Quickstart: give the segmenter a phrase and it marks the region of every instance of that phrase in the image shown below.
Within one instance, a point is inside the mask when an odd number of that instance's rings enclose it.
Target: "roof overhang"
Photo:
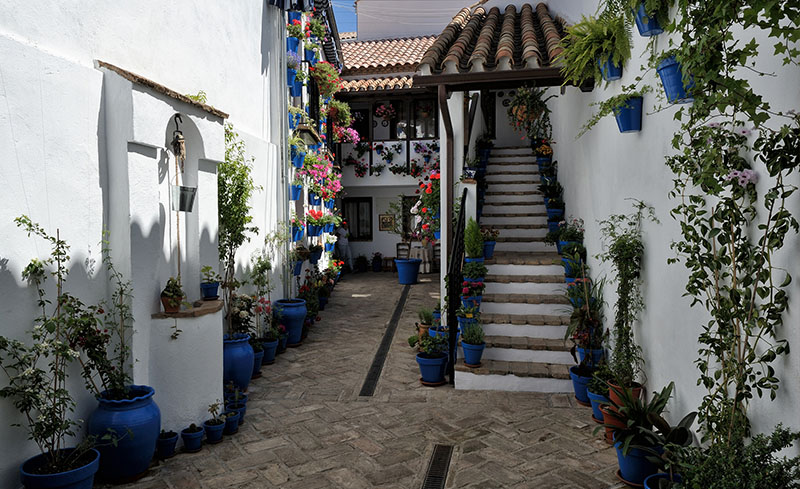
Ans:
[[[562,86],[565,82],[559,67],[544,67],[544,68],[492,71],[448,74],[418,75],[413,77],[414,88],[436,88],[441,85],[446,86],[449,91],[468,91],[490,89],[503,89],[516,88],[530,84],[540,87]]]

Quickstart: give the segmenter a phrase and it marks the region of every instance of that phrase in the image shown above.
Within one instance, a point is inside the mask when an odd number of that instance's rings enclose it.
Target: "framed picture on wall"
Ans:
[[[395,222],[395,216],[392,214],[379,214],[379,231],[390,231],[394,230]]]

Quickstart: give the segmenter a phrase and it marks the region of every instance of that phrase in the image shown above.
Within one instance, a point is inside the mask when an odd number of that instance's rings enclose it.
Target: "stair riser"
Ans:
[[[487,166],[487,176],[497,172],[513,171],[534,172],[538,172],[539,168],[537,164],[525,162],[499,160],[495,163]]]
[[[538,186],[540,182],[538,175],[532,174],[487,174],[486,177],[487,182],[492,183],[500,183],[507,182],[520,181],[529,182]]]
[[[496,283],[487,281],[484,294],[517,294],[522,295],[527,294],[563,296],[567,287],[562,283]]]
[[[563,266],[559,265],[525,265],[503,264],[486,265],[490,275],[563,275],[564,271]]]
[[[496,323],[483,324],[483,328],[486,335],[493,336],[523,337],[530,338],[559,339],[563,339],[566,333],[567,326],[548,326],[526,325],[498,324]]]
[[[478,375],[467,372],[463,372],[455,371],[455,388],[458,390],[492,390],[501,391],[524,392],[567,393],[573,392],[572,384],[570,380],[555,379],[547,378],[519,377],[512,375]]]
[[[535,180],[527,181],[523,179],[513,179],[521,183],[491,182],[489,182],[489,192],[523,192],[538,191],[538,184]],[[536,194],[540,199],[542,198],[540,194]],[[490,194],[486,197],[492,197]],[[532,193],[527,195],[533,195]]]
[[[489,226],[505,224],[515,225],[534,224],[546,225],[548,219],[544,216],[530,216],[526,217],[522,216],[517,216],[513,217],[481,217],[481,225],[489,225]]]
[[[571,313],[571,308],[564,304],[534,304],[512,303],[496,303],[483,301],[481,307],[481,312],[484,313],[518,315],[522,316],[533,315],[541,315],[556,316],[567,315]]]
[[[541,229],[499,229],[499,238],[512,237],[519,237],[540,238],[544,238],[547,233],[547,229],[539,228]]]
[[[556,250],[555,246],[547,244],[543,242],[498,242],[495,248],[495,251],[531,252],[553,252]]]
[[[485,205],[490,205],[494,202],[509,202],[520,203],[517,205],[531,205],[536,206],[542,209],[542,212],[545,212],[545,208],[543,198],[540,194],[521,194],[517,195],[513,194],[495,194],[491,195],[486,195],[485,200]]]
[[[488,360],[510,361],[521,362],[545,363],[571,365],[575,364],[574,360],[569,352],[541,350],[529,350],[509,348],[486,348],[482,357]]]
[[[485,203],[483,209],[483,214],[527,214],[546,213],[546,207],[541,204],[521,204],[499,205],[492,205],[488,203]],[[519,223],[520,224],[546,224],[547,220],[546,216],[526,216],[514,216],[529,222]]]
[[[506,148],[496,148],[491,149],[490,155],[490,159],[497,156],[524,156],[533,157],[532,151],[530,147],[522,147],[514,148],[510,147]]]

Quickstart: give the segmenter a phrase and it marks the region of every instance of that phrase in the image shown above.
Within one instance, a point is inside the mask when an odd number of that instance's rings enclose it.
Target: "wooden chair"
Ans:
[[[397,243],[396,248],[396,253],[397,259],[409,259],[410,253],[410,243]]]
[[[438,242],[433,245],[433,266],[434,270],[431,271],[434,273],[438,273],[440,269],[441,251],[441,246],[439,242]]]

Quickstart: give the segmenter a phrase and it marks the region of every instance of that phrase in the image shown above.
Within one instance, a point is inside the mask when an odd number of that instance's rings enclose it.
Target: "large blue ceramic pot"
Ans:
[[[420,259],[395,259],[396,267],[397,265],[399,284],[401,285],[416,284],[419,270],[422,260]]]
[[[286,328],[288,337],[287,342],[289,346],[295,346],[300,344],[302,332],[303,322],[307,313],[306,301],[302,299],[281,299],[276,302],[273,311],[275,318],[279,320],[279,324],[283,324]]]
[[[254,353],[253,349],[249,343],[250,335],[238,333],[230,337],[226,334],[223,339],[223,383],[226,385],[232,382],[241,391],[246,391],[252,375],[254,360]]]
[[[444,382],[444,376],[448,358],[447,355],[443,354],[435,358],[430,358],[422,357],[421,354],[417,354],[416,359],[419,366],[423,383],[438,384]]]
[[[570,374],[576,399],[581,403],[585,405],[590,405],[590,401],[587,394],[587,389],[588,383],[591,379],[591,377],[583,376],[578,373],[578,367],[574,366],[570,368]]]
[[[95,475],[98,470],[100,454],[97,450],[92,449],[87,456],[87,460],[92,459],[84,465],[69,471],[52,474],[39,474],[37,470],[47,464],[46,456],[41,454],[26,460],[20,467],[20,479],[26,489],[92,489]],[[73,447],[65,450],[72,451]]]
[[[105,391],[98,399],[99,406],[91,415],[88,422],[88,434],[100,438],[113,432],[117,438],[116,445],[100,441],[97,448],[101,456],[98,477],[109,482],[121,482],[133,479],[147,471],[154,454],[161,427],[160,411],[153,399],[154,388],[144,385],[130,385],[128,399],[116,400],[107,399]]]

